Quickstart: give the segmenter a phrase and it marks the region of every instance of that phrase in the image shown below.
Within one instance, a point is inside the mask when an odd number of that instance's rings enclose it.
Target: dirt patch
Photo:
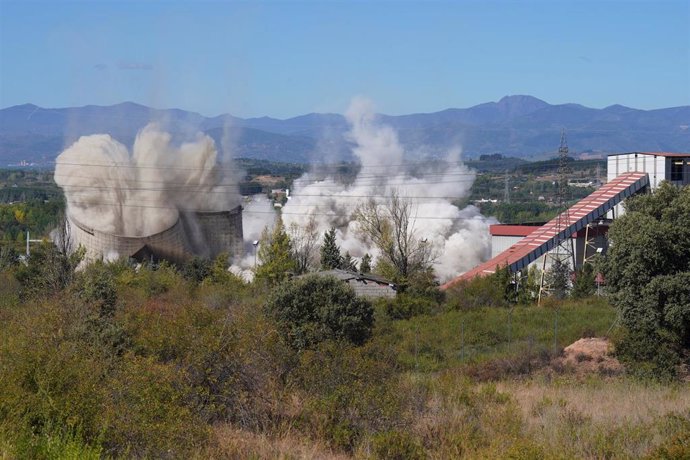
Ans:
[[[587,374],[596,373],[606,375],[617,375],[623,372],[624,369],[621,363],[611,354],[613,347],[609,340],[604,338],[583,338],[564,348],[562,355],[554,359],[553,365],[563,368],[567,370],[571,370],[577,374]]]
[[[285,178],[281,176],[259,175],[253,178],[253,182],[259,183],[263,186],[274,186],[282,182],[284,182]]]

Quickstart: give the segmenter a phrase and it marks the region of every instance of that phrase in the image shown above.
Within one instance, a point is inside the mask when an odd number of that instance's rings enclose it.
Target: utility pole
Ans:
[[[30,237],[30,233],[27,229],[26,236],[26,257],[28,258],[30,255],[30,243],[39,243],[43,241],[41,240],[36,240],[38,239],[31,240]]]
[[[505,173],[504,184],[504,202],[506,203],[510,203],[510,198],[509,177],[508,172],[506,169]]]
[[[601,186],[600,171],[600,165],[601,164],[597,163],[596,168],[596,186],[597,188]]]
[[[567,195],[568,181],[568,175],[570,171],[568,164],[568,154],[569,150],[567,144],[565,129],[561,131],[561,138],[559,150],[559,162],[556,200],[558,212],[555,231],[556,235],[555,245],[552,250],[544,255],[542,269],[538,302],[539,305],[543,297],[554,291],[554,286],[547,283],[545,275],[547,263],[547,259],[551,259],[551,267],[557,261],[575,270],[575,255],[574,244],[572,238],[567,238],[562,235],[572,222],[570,218]]]

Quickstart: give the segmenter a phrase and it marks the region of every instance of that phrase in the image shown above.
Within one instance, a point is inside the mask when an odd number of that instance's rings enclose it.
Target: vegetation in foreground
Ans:
[[[603,266],[611,298],[592,298],[592,272],[579,273],[571,287],[567,276],[548,275],[562,284],[555,292],[572,300],[549,299],[544,307],[533,306],[536,272],[513,282],[505,269],[442,294],[430,282],[427,252],[404,253],[389,244],[389,234],[367,233],[373,241],[380,240],[385,259],[372,269],[390,271],[402,289],[396,300],[363,301],[337,280],[312,275],[292,280],[287,273],[301,270],[295,252],[314,245],[296,245],[281,224],[265,234],[256,283],[248,285],[227,271],[223,257],[212,263],[194,260],[184,267],[95,263],[77,272],[81,252],[68,255],[48,243],[34,249],[25,266],[11,257],[0,257],[0,453],[8,458],[277,458],[689,458],[690,450],[690,394],[687,382],[677,378],[687,364],[687,329],[688,191],[662,187],[658,193],[632,201],[627,215],[612,227],[613,248]],[[590,336],[612,336],[628,372],[621,375],[602,370],[583,374],[554,359],[565,344]],[[321,254],[321,266],[349,265],[336,246]],[[392,204],[380,218],[391,218],[407,209]],[[403,238],[415,248],[414,234]],[[361,208],[361,219],[374,215]]]
[[[295,457],[300,458],[502,458],[658,457],[679,458],[688,454],[690,402],[686,384],[646,382],[625,376],[592,375],[584,378],[548,364],[555,351],[582,336],[607,334],[617,313],[602,299],[560,302],[544,307],[522,305],[466,308],[452,292],[446,299],[408,293],[395,301],[361,302],[332,280],[301,278],[272,289],[265,283],[247,285],[226,271],[222,263],[178,270],[168,265],[133,267],[123,263],[95,264],[75,274],[71,263],[58,265],[73,276],[56,276],[47,254],[55,249],[48,245],[35,252],[28,267],[3,271],[0,313],[0,451],[9,458],[181,458]],[[331,306],[307,313],[291,308],[295,301]],[[58,281],[36,290],[32,283],[41,277]]]

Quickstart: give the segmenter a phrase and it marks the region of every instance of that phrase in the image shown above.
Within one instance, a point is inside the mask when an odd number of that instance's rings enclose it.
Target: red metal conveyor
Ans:
[[[521,270],[555,247],[559,241],[569,238],[588,224],[598,220],[626,198],[631,196],[649,187],[649,179],[647,173],[639,172],[631,172],[620,175],[571,207],[568,212],[561,214],[561,223],[563,230],[557,234],[558,222],[558,216],[537,229],[500,254],[469,271],[447,282],[440,287],[443,291],[462,281],[494,273],[498,267],[508,266],[511,273]],[[566,215],[570,220],[566,223]]]

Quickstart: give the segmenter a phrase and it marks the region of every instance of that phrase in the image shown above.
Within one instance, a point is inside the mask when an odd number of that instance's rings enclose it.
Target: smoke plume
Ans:
[[[83,136],[56,158],[55,181],[65,192],[69,215],[81,223],[107,233],[126,236],[148,236],[162,231],[174,225],[182,211],[218,211],[231,209],[240,204],[238,172],[230,162],[220,162],[214,140],[199,132],[192,141],[173,146],[170,134],[161,130],[159,125],[152,122],[139,132],[130,153],[125,146],[106,134]]]
[[[488,228],[489,222],[474,205],[459,209],[451,201],[467,196],[476,174],[462,163],[460,148],[450,151],[443,162],[431,162],[409,161],[410,155],[399,142],[396,131],[391,127],[377,123],[371,102],[357,97],[345,114],[351,128],[347,136],[353,146],[353,152],[362,167],[353,182],[344,184],[332,176],[309,172],[294,182],[291,198],[284,208],[283,219],[288,227],[292,222],[304,225],[313,215],[318,224],[320,235],[333,226],[337,229],[338,242],[343,252],[348,251],[353,257],[360,258],[367,252],[377,258],[378,250],[364,243],[357,231],[358,225],[353,216],[356,206],[371,198],[382,204],[393,192],[410,202],[415,209],[414,230],[416,236],[432,244],[437,257],[434,267],[438,277],[444,281],[475,266],[488,256],[490,242]]]

